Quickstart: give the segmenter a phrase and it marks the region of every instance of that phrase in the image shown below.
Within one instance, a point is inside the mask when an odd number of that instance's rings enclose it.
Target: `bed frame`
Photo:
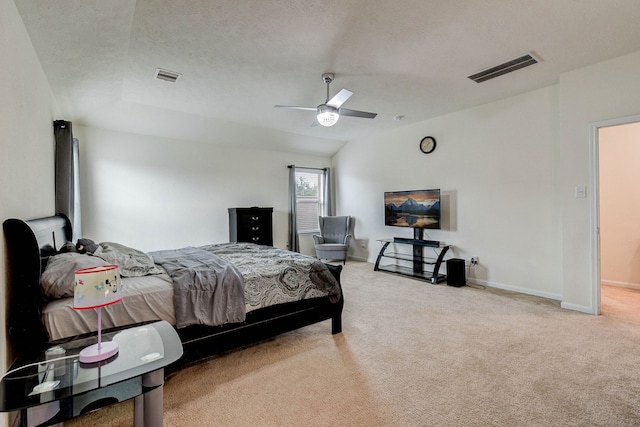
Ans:
[[[51,345],[48,333],[42,323],[41,316],[45,301],[39,283],[40,277],[49,257],[53,255],[67,242],[72,240],[71,224],[63,214],[31,220],[9,219],[2,223],[7,246],[9,282],[9,313],[8,334],[19,359],[31,357],[40,354],[47,346]],[[337,303],[330,302],[328,297],[322,297],[258,309],[247,313],[245,322],[229,324],[214,327],[195,325],[177,330],[184,347],[184,354],[178,365],[190,363],[315,323],[332,319],[332,335],[342,332],[341,316],[344,303],[342,296]],[[326,264],[339,283],[342,267]]]

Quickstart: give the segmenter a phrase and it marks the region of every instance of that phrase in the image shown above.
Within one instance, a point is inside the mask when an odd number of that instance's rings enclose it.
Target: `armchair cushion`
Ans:
[[[319,222],[321,235],[313,235],[315,244],[316,254],[319,259],[331,259],[346,260],[347,253],[351,236],[349,235],[350,225],[350,217],[346,216],[331,216],[327,217],[319,217]]]

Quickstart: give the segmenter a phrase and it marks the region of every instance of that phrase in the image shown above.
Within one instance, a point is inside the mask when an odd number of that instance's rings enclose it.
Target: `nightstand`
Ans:
[[[13,367],[0,381],[0,412],[21,411],[21,425],[28,426],[50,425],[63,422],[93,410],[115,403],[134,398],[134,414],[135,426],[163,426],[163,398],[164,368],[182,357],[182,345],[175,329],[165,320],[102,334],[103,341],[118,341],[119,353],[110,359],[90,365],[81,364],[78,359],[80,350],[97,341],[96,336],[59,341],[31,361],[21,361],[21,366]]]

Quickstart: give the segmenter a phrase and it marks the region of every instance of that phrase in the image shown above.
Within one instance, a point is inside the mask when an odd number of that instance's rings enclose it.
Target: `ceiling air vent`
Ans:
[[[492,67],[470,76],[467,77],[477,83],[480,83],[494,78],[514,71],[540,62],[541,61],[530,52],[517,58]]]
[[[162,69],[158,68],[157,67],[154,77],[157,79],[169,82],[174,83],[180,78],[182,74]]]

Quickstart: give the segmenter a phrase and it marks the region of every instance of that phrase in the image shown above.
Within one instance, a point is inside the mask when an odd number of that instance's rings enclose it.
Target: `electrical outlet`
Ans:
[[[479,263],[479,258],[478,256],[475,256],[471,257],[470,263],[471,265],[475,265]]]

